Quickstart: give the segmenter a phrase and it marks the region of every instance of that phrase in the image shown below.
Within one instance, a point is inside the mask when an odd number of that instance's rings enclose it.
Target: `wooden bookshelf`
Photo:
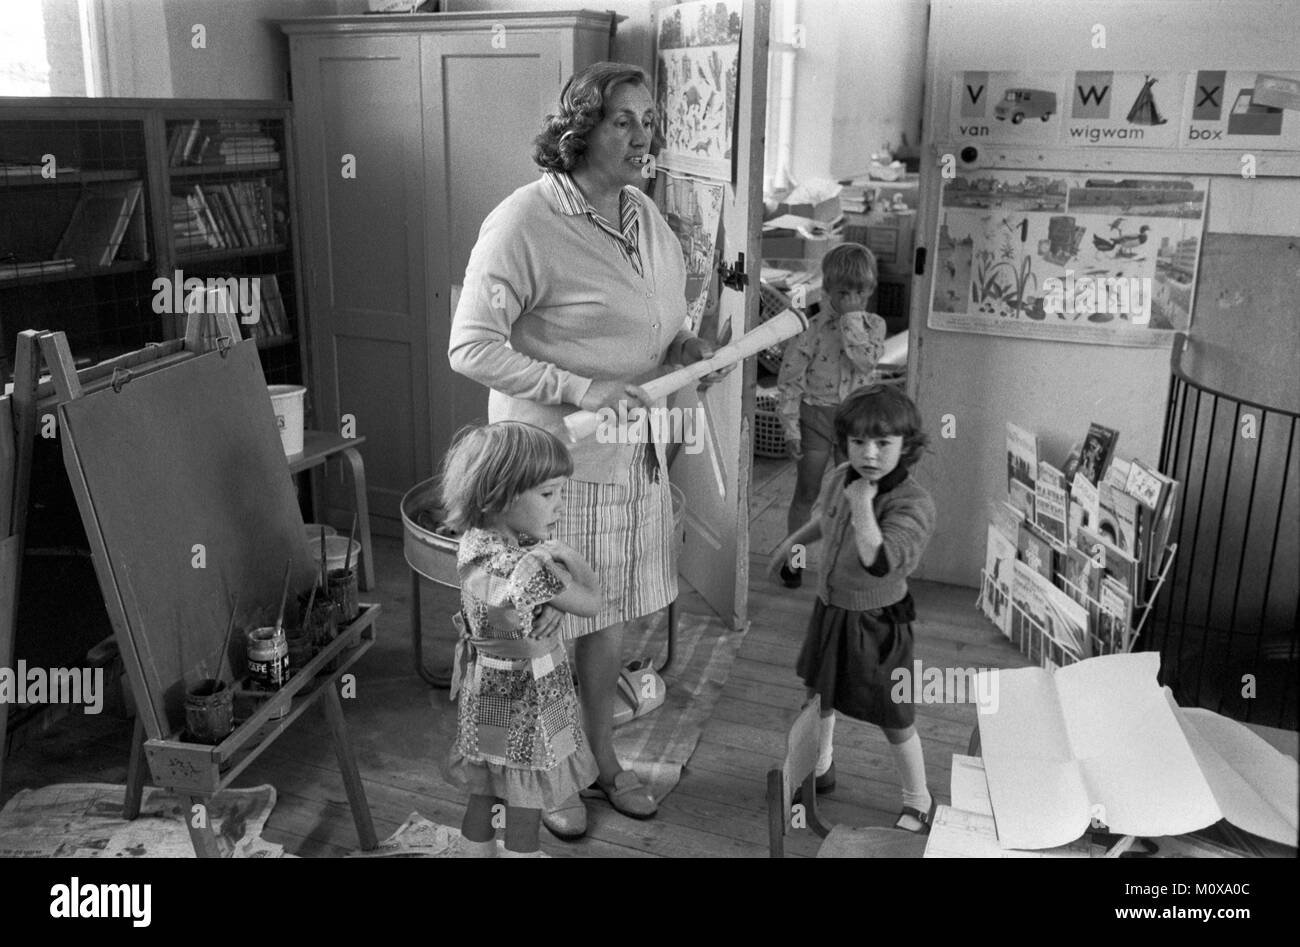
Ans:
[[[306,362],[298,302],[302,297],[291,158],[293,143],[289,103],[259,101],[26,98],[0,98],[0,365],[11,371],[16,333],[29,328],[67,330],[74,356],[96,355],[120,347],[128,350],[177,336],[185,315],[155,305],[157,279],[240,280],[274,278],[283,312],[273,332],[265,324],[241,326],[246,336],[256,340],[268,382],[302,384]],[[198,188],[209,200],[211,235],[191,236],[177,204]]]

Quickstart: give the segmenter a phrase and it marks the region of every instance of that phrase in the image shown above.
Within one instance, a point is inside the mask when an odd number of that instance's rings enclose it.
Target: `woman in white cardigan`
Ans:
[[[548,116],[533,159],[546,173],[507,198],[486,218],[471,257],[449,339],[451,368],[490,387],[489,420],[526,420],[562,435],[562,418],[573,411],[654,405],[637,383],[655,376],[667,364],[688,364],[711,356],[714,347],[686,330],[685,267],[679,242],[654,204],[642,192],[654,137],[654,105],[643,71],[624,63],[598,63],[575,74],[564,87],[558,114]],[[612,720],[625,623],[665,608],[677,595],[665,445],[620,430],[583,441],[572,449],[575,468],[554,537],[571,545],[597,570],[606,604],[594,619],[564,618],[560,630],[574,645],[585,731],[599,766],[598,788],[618,811],[635,818],[651,818],[658,804],[633,772],[623,769],[613,749]],[[546,825],[561,838],[577,838],[586,832],[586,809],[576,795],[543,817]],[[705,378],[711,384],[727,372]]]

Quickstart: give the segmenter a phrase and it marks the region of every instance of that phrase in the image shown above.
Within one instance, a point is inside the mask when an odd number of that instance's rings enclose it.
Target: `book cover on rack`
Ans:
[[[1044,659],[1054,665],[1063,663],[1063,659],[1069,657],[1079,660],[1089,656],[1087,629],[1087,610],[1072,599],[1024,562],[1016,561],[1013,567],[1012,597],[1014,608],[1011,622],[1013,640],[1020,642],[1033,639],[1038,633],[1050,640],[1040,643],[1038,654],[1026,652],[1031,658]],[[1066,656],[1051,647],[1052,642],[1065,651]]]
[[[1097,484],[1105,474],[1113,454],[1118,437],[1117,431],[1093,422],[1090,426],[1081,448],[1078,470],[1092,483]]]
[[[1113,457],[1102,482],[1103,483],[1121,491],[1125,490],[1130,467],[1130,461],[1117,457]]]
[[[1006,500],[990,502],[990,521],[1002,534],[1009,541],[1014,545],[1018,541],[1020,525],[1025,519],[1024,513]]]
[[[1107,650],[1103,653],[1125,653],[1129,651],[1132,644],[1130,634],[1132,619],[1132,608],[1133,598],[1120,582],[1107,575],[1100,584],[1097,597],[1099,605],[1097,638]]]
[[[1094,566],[1100,561],[1105,573],[1122,583],[1122,587],[1131,594],[1136,595],[1138,577],[1137,572],[1138,563],[1136,559],[1110,542],[1100,533],[1081,528],[1078,535],[1077,547],[1093,560]]]
[[[1035,494],[1033,487],[1018,480],[1012,480],[1010,484],[1009,501],[1013,508],[1017,510],[1023,518],[1032,520],[1034,515]]]
[[[1036,524],[1056,543],[1064,545],[1067,539],[1068,501],[1065,491],[1061,487],[1052,485],[1048,480],[1041,479],[1035,484],[1034,515]]]
[[[1139,540],[1139,504],[1136,498],[1104,482],[1099,489],[1099,517],[1097,531],[1123,551],[1135,557],[1140,557]]]
[[[990,522],[988,529],[985,570],[981,601],[982,612],[994,623],[1005,636],[1010,637],[1010,600],[1012,576],[1017,555],[1016,544],[1007,538],[998,527]]]
[[[1044,460],[1039,460],[1037,482],[1046,482],[1048,485],[1059,488],[1064,488],[1066,483],[1062,472],[1051,464]]]
[[[1139,500],[1144,507],[1153,512],[1159,510],[1168,486],[1171,481],[1158,471],[1135,457],[1131,462],[1125,486],[1125,492]]]
[[[1098,525],[1100,509],[1098,488],[1079,473],[1075,472],[1071,488],[1068,524],[1068,543],[1073,544],[1077,537],[1078,529],[1082,527],[1095,530]]]
[[[1056,549],[1048,536],[1031,521],[1026,520],[1021,526],[1018,542],[1019,559],[1027,564],[1034,570],[1050,582],[1054,582],[1057,570]]]
[[[1172,479],[1148,541],[1147,578],[1153,581],[1157,579],[1163,564],[1163,560],[1171,535],[1173,519],[1177,508],[1181,483]]]
[[[1037,437],[1032,433],[1011,422],[1006,422],[1006,431],[1008,474],[1008,490],[1012,489],[1011,484],[1017,482],[1024,484],[1032,492],[1037,475],[1038,463]]]
[[[1098,579],[1102,570],[1092,568],[1092,560],[1084,551],[1070,546],[1062,560],[1061,586],[1077,603],[1086,604],[1089,598],[1096,598]]]

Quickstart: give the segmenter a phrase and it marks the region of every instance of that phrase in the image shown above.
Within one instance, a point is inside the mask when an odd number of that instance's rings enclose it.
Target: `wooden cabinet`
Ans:
[[[575,70],[608,57],[615,15],[607,13],[434,14],[397,17],[323,17],[281,21],[289,37],[304,240],[305,287],[312,388],[318,426],[328,428],[350,416],[363,435],[373,530],[400,536],[400,498],[413,484],[432,475],[457,428],[486,418],[486,389],[451,372],[445,354],[457,290],[483,219],[503,198],[538,175],[530,153],[544,115],[555,110],[563,83]],[[329,514],[350,510],[347,494],[335,483],[326,498]]]

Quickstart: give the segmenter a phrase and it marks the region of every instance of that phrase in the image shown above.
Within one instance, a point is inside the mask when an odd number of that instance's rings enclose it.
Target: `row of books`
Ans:
[[[196,121],[174,124],[171,128],[168,139],[169,167],[193,165],[243,165],[278,166],[280,159],[278,141],[265,133],[258,121]]]
[[[1093,423],[1083,441],[1073,447],[1062,470],[1039,458],[1035,434],[1009,422],[1007,426],[1008,499],[994,503],[988,535],[982,608],[1007,636],[1017,640],[1017,622],[1034,620],[1075,659],[1132,648],[1134,607],[1150,598],[1163,569],[1179,484],[1139,459],[1126,460],[1115,456],[1118,431]]]
[[[210,249],[236,249],[274,245],[274,238],[271,185],[264,180],[193,185],[183,190],[174,187],[170,207],[173,234],[178,253],[193,252]]]

